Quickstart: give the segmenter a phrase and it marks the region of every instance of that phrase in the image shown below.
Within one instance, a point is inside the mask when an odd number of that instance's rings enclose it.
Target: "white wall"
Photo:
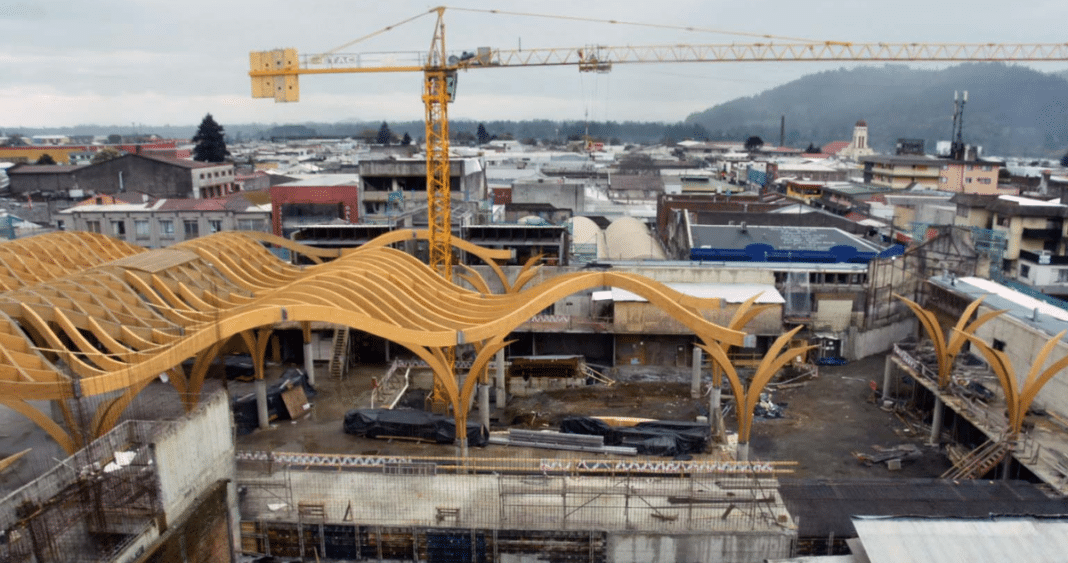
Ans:
[[[184,513],[189,510],[196,498],[216,482],[226,480],[230,482],[228,497],[231,504],[231,517],[236,533],[239,520],[236,507],[234,448],[232,420],[227,394],[223,392],[217,392],[207,399],[181,423],[158,433],[154,440],[156,458],[160,482],[161,502],[169,522],[179,521]],[[240,537],[238,532],[233,537]]]
[[[777,559],[790,557],[792,541],[796,536],[796,531],[785,531],[779,532],[748,533],[740,531],[726,531],[714,534],[687,534],[671,535],[644,533],[609,533],[606,559],[611,563],[693,563],[719,561],[728,561],[732,563],[761,563],[768,559]]]

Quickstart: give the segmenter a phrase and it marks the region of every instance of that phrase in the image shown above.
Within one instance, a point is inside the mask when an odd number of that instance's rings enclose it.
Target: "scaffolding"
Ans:
[[[15,506],[14,513],[1,517],[0,562],[32,561],[39,563],[70,563],[108,561],[155,524],[162,513],[159,478],[152,449],[147,438],[151,430],[147,424],[125,423],[121,429],[93,442],[8,498],[7,502]]]
[[[618,531],[663,534],[745,534],[796,535],[796,525],[779,494],[777,475],[786,464],[628,459],[617,460],[412,458],[271,452],[238,452],[238,485],[242,492],[242,546],[245,553],[288,557],[375,558],[433,561],[438,550],[467,554],[459,560],[498,560],[501,553],[545,554],[548,550],[570,561],[603,561],[607,536]]]

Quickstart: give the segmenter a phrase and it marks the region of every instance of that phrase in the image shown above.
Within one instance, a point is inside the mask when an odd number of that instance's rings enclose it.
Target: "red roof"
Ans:
[[[857,212],[850,212],[845,215],[845,218],[851,221],[858,222],[867,218],[867,217]]]
[[[821,152],[826,154],[835,155],[842,150],[850,145],[851,141],[835,141],[825,145],[821,148]]]
[[[218,199],[166,199],[159,209],[161,211],[222,211],[226,209],[225,204],[227,200],[220,198]]]

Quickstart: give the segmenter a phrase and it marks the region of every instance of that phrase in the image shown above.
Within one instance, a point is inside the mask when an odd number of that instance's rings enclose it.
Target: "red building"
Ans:
[[[272,186],[269,190],[272,208],[272,230],[276,235],[288,237],[291,232],[305,225],[338,222],[356,224],[360,222],[360,180],[357,174],[318,174],[309,177]]]

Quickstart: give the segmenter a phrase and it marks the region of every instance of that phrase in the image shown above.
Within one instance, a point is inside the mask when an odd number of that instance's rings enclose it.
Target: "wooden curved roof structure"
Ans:
[[[485,353],[495,352],[514,329],[556,301],[589,287],[616,286],[639,294],[683,323],[706,343],[742,344],[743,333],[717,326],[700,316],[699,310],[719,303],[685,296],[658,283],[633,274],[605,271],[565,274],[526,290],[501,278],[508,293],[492,294],[456,286],[410,255],[388,247],[389,243],[426,234],[401,230],[325,263],[300,268],[282,261],[265,248],[265,241],[312,257],[338,256],[337,251],[320,251],[262,233],[227,232],[190,240],[165,249],[150,251],[100,235],[85,233],[54,233],[0,245],[0,281],[6,290],[0,293],[0,402],[32,418],[68,450],[109,430],[133,397],[164,372],[181,394],[198,395],[206,369],[223,344],[235,336],[244,340],[261,368],[270,328],[282,322],[330,322],[375,334],[408,348],[431,365],[459,419],[477,378],[472,377],[460,388],[442,352],[458,344],[473,343]],[[101,404],[89,429],[64,428],[28,404],[27,400],[65,400],[106,395],[112,398]],[[464,249],[489,259],[500,253],[457,241]],[[182,372],[181,363],[190,358],[197,358],[192,374]]]

